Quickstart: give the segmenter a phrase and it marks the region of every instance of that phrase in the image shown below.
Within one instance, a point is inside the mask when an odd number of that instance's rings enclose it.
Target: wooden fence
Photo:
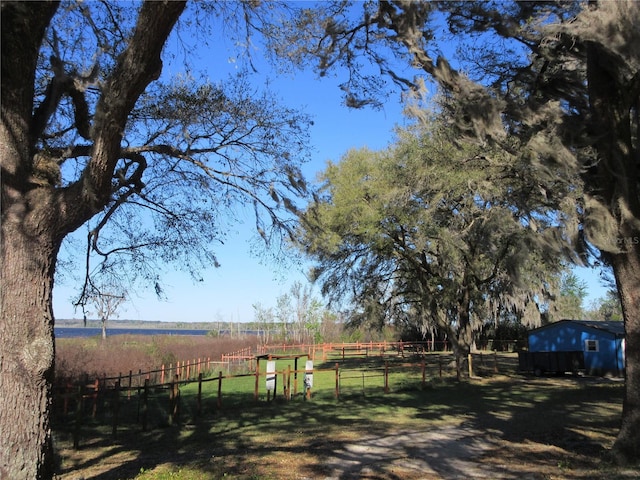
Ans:
[[[449,351],[449,344],[446,342],[415,342],[389,341],[375,342],[372,341],[368,342],[335,343],[313,344],[296,344],[262,345],[258,346],[258,355],[264,355],[275,352],[306,352],[311,359],[321,359],[325,362],[329,356],[337,352],[341,354],[344,360],[347,356],[392,355],[403,355],[406,353],[421,353],[437,351]]]
[[[311,359],[321,359],[325,362],[329,356],[337,352],[342,354],[343,359],[349,356],[392,355],[424,354],[435,352],[451,352],[451,344],[445,340],[443,341],[415,341],[409,342],[401,341],[361,342],[339,343],[260,345],[257,350],[258,356],[276,352],[306,352]],[[486,354],[495,351],[514,351],[517,340],[493,340],[483,345],[477,352]]]
[[[163,364],[158,369],[146,370],[138,369],[137,371],[131,370],[127,373],[121,373],[117,376],[108,376],[104,375],[90,382],[86,375],[79,383],[95,385],[97,389],[113,388],[117,382],[129,391],[142,387],[147,380],[152,385],[167,383],[175,375],[184,380],[196,379],[201,373],[206,377],[224,367],[229,372],[232,366],[247,363],[251,369],[251,362],[255,357],[250,355],[251,347],[240,351],[229,354],[223,354],[220,361],[214,361],[209,357],[205,359],[201,358],[179,361],[175,363]],[[63,380],[56,388],[68,388],[69,383]]]
[[[204,413],[224,408],[226,402],[239,405],[264,400],[271,402],[277,398],[287,402],[300,395],[310,400],[312,392],[325,391],[339,399],[345,390],[364,395],[366,389],[387,393],[391,388],[392,374],[402,374],[404,381],[409,371],[414,385],[424,388],[428,379],[454,375],[453,355],[449,353],[416,356],[417,362],[406,362],[401,358],[396,361],[384,360],[374,368],[360,369],[346,366],[338,361],[329,366],[321,365],[312,372],[316,380],[310,389],[305,379],[309,372],[288,366],[271,373],[257,367],[252,373],[234,374],[212,373],[208,361],[179,362],[176,366],[151,372],[136,384],[134,375],[115,377],[110,382],[103,379],[55,388],[54,394],[54,418],[66,425],[73,425],[73,442],[75,448],[79,448],[83,426],[89,422],[110,423],[112,436],[116,439],[119,427],[136,425],[145,432],[151,425],[174,424],[180,423],[185,406],[191,419],[197,419]],[[467,358],[468,376],[474,376],[474,364],[489,372],[499,372],[498,353],[492,355],[474,354]],[[342,348],[332,349],[333,359],[342,360]],[[273,376],[273,385],[270,391],[266,385],[267,375]],[[233,382],[241,382],[243,387],[234,386]],[[155,378],[163,379],[156,383]],[[152,378],[151,373],[158,373]]]
[[[449,352],[449,345],[446,341],[442,342],[396,342],[384,341],[382,342],[366,342],[307,344],[259,345],[254,354],[252,347],[247,347],[237,351],[221,355],[221,360],[215,362],[210,357],[179,361],[175,363],[163,364],[159,368],[150,370],[134,370],[111,377],[103,376],[90,382],[88,378],[83,379],[80,383],[87,384],[95,384],[97,389],[113,388],[117,382],[128,391],[142,387],[147,379],[151,385],[164,384],[176,375],[182,380],[196,379],[201,373],[206,378],[223,367],[229,375],[233,367],[254,372],[257,365],[256,359],[260,356],[267,356],[271,353],[304,353],[312,360],[316,361],[339,357],[343,361],[350,357],[391,356],[423,355],[435,352]]]
[[[229,366],[233,364],[242,364],[249,361],[253,360],[255,357],[252,347],[247,347],[240,350],[227,354],[222,354],[221,359],[222,363],[227,365],[227,370],[229,370]]]

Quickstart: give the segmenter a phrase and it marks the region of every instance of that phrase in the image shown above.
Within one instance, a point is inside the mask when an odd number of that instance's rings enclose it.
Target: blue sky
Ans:
[[[203,282],[196,283],[186,274],[175,272],[164,276],[166,300],[159,300],[152,291],[138,292],[120,310],[119,319],[178,321],[253,321],[253,304],[258,303],[265,307],[275,306],[276,297],[290,291],[291,285],[297,281],[307,284],[305,266],[288,265],[284,269],[250,253],[255,240],[252,219],[247,217],[247,225],[239,225],[237,235],[229,235],[225,244],[217,249],[221,268],[213,268],[203,273]],[[304,173],[308,180],[313,181],[329,160],[336,161],[351,148],[368,147],[372,149],[383,149],[393,141],[393,128],[403,122],[402,107],[399,94],[392,97],[382,110],[353,110],[342,106],[338,80],[329,78],[318,81],[312,73],[300,73],[293,76],[283,76],[271,79],[269,87],[288,106],[300,108],[313,117],[314,124],[311,128],[312,161],[304,165]],[[75,312],[69,299],[74,295],[73,285],[57,285],[54,291],[54,312],[57,318],[82,318],[81,311]],[[235,62],[230,62],[228,56],[222,60],[227,68],[233,69]]]
[[[229,235],[225,244],[218,248],[218,258],[222,267],[203,272],[203,282],[196,283],[186,274],[175,271],[164,276],[166,300],[159,300],[151,289],[134,293],[126,304],[121,307],[118,319],[177,321],[252,321],[254,312],[252,305],[258,303],[265,307],[274,307],[277,297],[290,291],[291,285],[297,281],[307,284],[304,266],[292,264],[282,267],[259,258],[251,253],[254,234],[252,221],[248,219],[247,225],[238,225],[237,235]],[[269,88],[288,106],[300,108],[313,117],[314,124],[311,128],[312,161],[305,165],[304,172],[308,180],[314,180],[317,173],[323,170],[328,160],[338,161],[349,149],[367,147],[374,150],[383,149],[394,141],[394,126],[404,124],[399,93],[392,95],[382,110],[352,110],[342,106],[341,92],[338,87],[339,79],[328,77],[319,81],[311,71],[287,76],[275,76],[266,65],[259,65],[260,73],[267,72],[270,78]],[[211,75],[211,81],[218,81],[240,64],[231,45],[200,53],[202,71],[216,72],[216,76]],[[75,312],[70,299],[75,294],[74,285],[62,284],[54,288],[54,311],[56,318],[82,318],[82,312]],[[577,269],[576,274],[587,283],[589,295],[585,307],[592,300],[605,295],[605,290],[598,278],[598,273],[587,269]],[[165,66],[164,75],[181,73],[177,64]],[[256,82],[265,82],[258,75]],[[257,51],[254,60],[260,58]]]

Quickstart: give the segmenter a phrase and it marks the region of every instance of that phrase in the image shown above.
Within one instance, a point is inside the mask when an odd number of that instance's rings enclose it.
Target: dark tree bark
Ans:
[[[585,180],[588,194],[607,207],[613,221],[617,226],[616,237],[608,239],[607,244],[601,248],[613,269],[621,301],[625,326],[626,356],[625,392],[621,428],[611,453],[616,462],[621,464],[634,463],[640,461],[640,229],[638,225],[640,218],[640,187],[639,183],[640,153],[638,145],[640,130],[638,120],[640,105],[640,73],[635,72],[635,79],[628,80],[624,69],[617,58],[600,45],[589,44],[587,54],[588,94],[592,113],[592,132],[598,154],[598,162],[595,168],[588,171]],[[596,217],[594,221],[603,221]]]
[[[0,450],[0,478],[50,478],[53,473],[51,440],[49,419],[50,391],[54,361],[52,294],[54,261],[59,245],[55,239],[52,217],[45,215],[52,202],[51,191],[36,189],[30,182],[31,149],[32,141],[30,129],[35,71],[38,52],[46,27],[57,9],[57,3],[26,3],[2,4],[2,119],[0,134],[0,147],[2,167],[2,209],[0,295],[0,428],[3,438],[3,446]]]
[[[120,150],[122,135],[129,113],[148,84],[158,78],[162,67],[160,54],[167,37],[184,8],[184,2],[149,2],[142,5],[133,37],[106,81],[94,116],[91,137],[93,148],[88,166],[78,182],[63,189],[37,179],[34,170],[37,135],[33,118],[35,69],[39,48],[48,25],[57,9],[57,3],[49,2],[2,3],[2,121],[0,129],[0,145],[2,172],[2,193],[0,323],[0,428],[3,446],[0,450],[0,477],[10,479],[52,478],[53,468],[49,417],[54,359],[52,296],[53,278],[58,251],[63,239],[104,207],[110,199],[111,181]]]
[[[640,270],[640,257],[637,251],[627,253],[614,256],[613,261],[614,270],[622,305],[625,321],[626,362],[625,377],[625,391],[621,427],[611,452],[614,460],[619,464],[637,463],[640,459],[640,282],[637,277]]]

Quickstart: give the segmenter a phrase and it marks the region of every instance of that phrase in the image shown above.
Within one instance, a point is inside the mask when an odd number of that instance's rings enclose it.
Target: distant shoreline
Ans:
[[[138,329],[155,329],[159,330],[164,329],[173,330],[177,329],[194,330],[218,330],[220,327],[225,328],[228,322],[179,322],[157,321],[129,320],[109,320],[107,323],[107,329],[115,328]],[[55,328],[80,328],[84,327],[91,328],[102,328],[101,320],[87,319],[86,323],[81,319],[56,319],[55,324]]]

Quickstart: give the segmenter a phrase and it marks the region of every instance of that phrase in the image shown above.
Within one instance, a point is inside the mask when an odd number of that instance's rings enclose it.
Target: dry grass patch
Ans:
[[[234,338],[191,335],[112,335],[103,340],[99,337],[60,338],[56,340],[56,378],[74,381],[86,375],[90,379],[102,377],[110,377],[133,372],[152,370],[178,362],[209,358],[213,361],[219,361],[222,355],[248,347],[255,347],[258,343],[255,337]]]

